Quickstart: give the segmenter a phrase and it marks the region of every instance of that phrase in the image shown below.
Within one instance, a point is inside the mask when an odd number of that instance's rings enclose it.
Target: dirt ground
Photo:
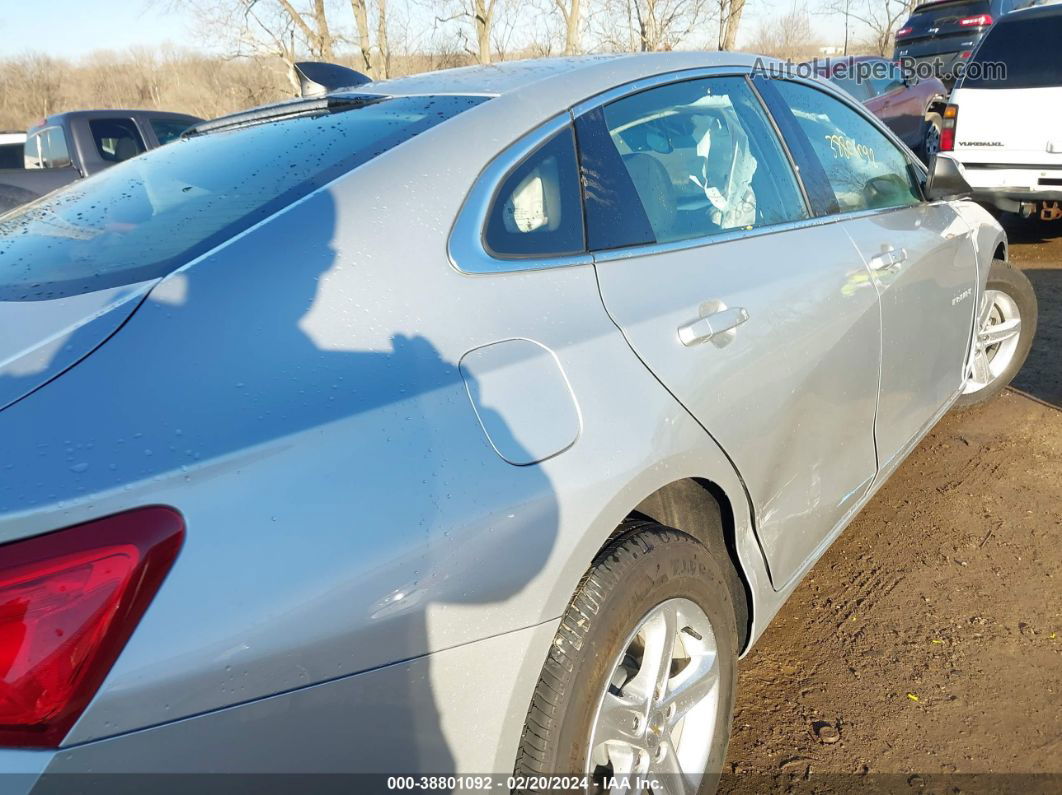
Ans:
[[[1011,259],[1022,267],[1037,289],[1040,314],[1038,332],[1030,355],[1012,390],[987,406],[946,416],[806,578],[741,666],[732,740],[721,792],[1062,792],[1062,222],[1010,223]]]

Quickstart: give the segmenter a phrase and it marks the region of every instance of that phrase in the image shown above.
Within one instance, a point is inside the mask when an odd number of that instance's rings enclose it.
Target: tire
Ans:
[[[680,630],[690,615],[690,628],[703,617],[710,623],[710,633],[682,631],[676,648],[715,643],[714,669],[717,677],[711,695],[691,711],[677,729],[676,747],[703,753],[705,762],[699,793],[714,792],[728,745],[735,689],[738,636],[734,609],[722,566],[703,545],[688,535],[648,521],[625,522],[620,536],[600,553],[584,576],[560,624],[546,660],[528,712],[515,767],[515,776],[584,775],[589,771],[597,778],[613,769],[591,766],[591,729],[599,737],[598,710],[604,703],[606,682],[613,677],[618,663],[635,659],[622,651],[635,648],[639,640],[631,635],[641,625],[649,631],[672,605],[685,612],[677,616]],[[708,656],[689,651],[685,661],[672,662],[666,686],[673,698],[687,673],[689,682],[709,667]],[[660,720],[674,714],[660,702],[665,711],[649,712],[649,720],[642,725],[645,747],[667,759],[666,750],[655,744],[666,730]],[[623,694],[640,678],[648,654],[643,653],[638,675],[612,691]],[[649,750],[636,752],[646,764]],[[647,634],[643,649],[651,648]],[[661,760],[658,771],[668,770]],[[600,749],[612,746],[595,744]]]
[[[976,320],[971,364],[964,393],[955,404],[958,409],[985,403],[998,396],[1017,374],[1026,360],[1035,335],[1038,310],[1035,292],[1027,277],[1008,262],[994,259],[988,278],[985,297]],[[1017,333],[999,343],[983,344],[1003,332],[993,329],[1016,318],[1019,322]],[[981,352],[988,361],[990,379],[984,377],[986,371],[978,369],[978,359]]]
[[[918,153],[924,163],[929,166],[932,158],[939,152],[940,138],[943,121],[941,115],[937,113],[927,113],[923,123],[920,147]]]

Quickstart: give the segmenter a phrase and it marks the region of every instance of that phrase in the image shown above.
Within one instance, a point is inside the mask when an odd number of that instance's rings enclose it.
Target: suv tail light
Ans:
[[[899,38],[907,36],[913,32],[913,26],[908,26],[898,30],[895,35],[897,39]]]
[[[959,25],[964,27],[971,26],[987,26],[993,24],[993,17],[989,14],[983,14],[979,15],[966,17],[959,20]]]
[[[955,131],[957,120],[958,106],[954,104],[948,104],[945,108],[943,115],[940,142],[940,151],[947,152],[954,150],[955,138]]]
[[[181,516],[172,509],[154,506],[122,513],[40,536],[0,546],[0,746],[56,747],[96,692],[168,572],[182,543],[184,528]]]

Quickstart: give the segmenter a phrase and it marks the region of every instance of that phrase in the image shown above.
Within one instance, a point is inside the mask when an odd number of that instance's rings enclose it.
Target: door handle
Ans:
[[[690,346],[705,342],[724,333],[735,329],[746,322],[749,318],[749,314],[746,309],[739,307],[732,307],[715,312],[678,328],[678,336],[683,345]]]
[[[908,255],[906,249],[901,248],[900,250],[890,249],[872,257],[868,261],[869,268],[874,271],[883,271],[895,269],[907,261]]]

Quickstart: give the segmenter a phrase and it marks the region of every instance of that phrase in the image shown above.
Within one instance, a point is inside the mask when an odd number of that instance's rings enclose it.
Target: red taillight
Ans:
[[[0,547],[0,746],[51,747],[57,746],[97,690],[171,567],[183,539],[183,522],[176,510],[149,506]]]
[[[954,150],[955,138],[955,131],[957,120],[958,106],[953,104],[948,104],[945,108],[943,115],[940,143],[940,151],[948,152]]]
[[[969,59],[972,55],[972,51],[962,51],[959,57],[962,59]]]
[[[959,20],[959,26],[987,26],[993,24],[993,17],[989,14],[982,14],[980,15],[966,17]]]
[[[904,37],[908,35],[913,32],[913,27],[909,26],[899,29],[895,34],[897,38]]]

